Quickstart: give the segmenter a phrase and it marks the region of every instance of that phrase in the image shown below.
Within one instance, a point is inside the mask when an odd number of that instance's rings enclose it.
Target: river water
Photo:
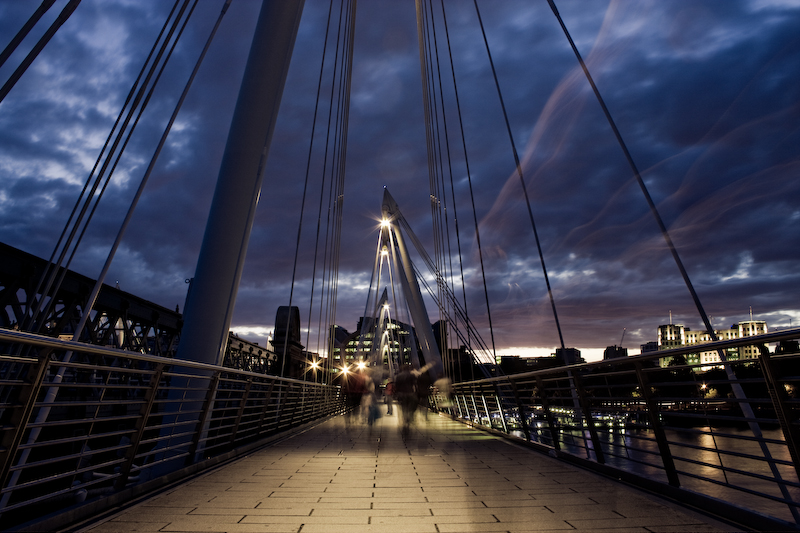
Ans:
[[[666,434],[682,488],[709,496],[793,523],[795,520],[787,504],[770,500],[769,496],[780,498],[784,497],[760,446],[749,429],[730,428],[713,428],[706,426],[684,430],[666,429]],[[668,483],[653,431],[648,429],[628,429],[619,427],[611,431],[602,430],[598,432],[607,465],[651,479]],[[767,444],[768,452],[774,460],[789,463],[777,465],[778,474],[783,481],[798,484],[798,476],[780,430],[763,430],[764,438],[779,442]],[[559,429],[561,450],[574,455],[595,460],[589,433],[576,429]],[[549,434],[538,421],[531,432],[546,436],[541,442],[550,445]],[[790,487],[786,490],[793,501],[800,502],[800,488]],[[521,432],[514,431],[514,435],[525,438]]]

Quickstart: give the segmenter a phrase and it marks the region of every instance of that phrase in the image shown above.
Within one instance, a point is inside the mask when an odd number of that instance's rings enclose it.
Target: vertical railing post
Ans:
[[[530,429],[527,420],[527,414],[524,406],[519,395],[518,389],[516,383],[513,379],[509,379],[509,383],[511,387],[517,406],[521,424],[527,441],[531,441]]]
[[[639,385],[640,390],[646,404],[648,417],[655,436],[660,455],[666,472],[669,484],[675,487],[680,487],[680,481],[666,436],[664,429],[659,418],[659,409],[658,404],[653,397],[650,390],[649,380],[644,370],[641,362],[635,361],[634,366]]]
[[[240,405],[238,409],[236,418],[231,433],[230,443],[234,445],[236,438],[243,414],[247,403],[249,399],[249,394],[252,386],[253,380],[251,376],[247,381],[243,394]]]
[[[553,447],[556,451],[560,450],[559,434],[555,424],[554,418],[550,409],[546,389],[543,378],[537,374],[536,378],[537,386],[545,417],[547,421],[551,436]]]
[[[266,417],[273,389],[277,380],[273,378],[270,382],[270,386],[265,395],[263,407],[261,410],[261,412],[257,426],[257,430],[259,435],[262,433],[264,421],[265,417]]]
[[[290,409],[291,409],[291,415],[289,421],[289,428],[294,427],[296,416],[298,411],[301,406],[300,402],[295,401]],[[300,389],[300,394],[298,395],[302,400],[303,388],[303,384],[299,385]],[[290,383],[289,390],[291,390],[294,385],[293,383]],[[287,401],[290,400],[288,392],[287,393]]]
[[[215,402],[220,378],[220,371],[214,371],[206,396],[198,423],[194,432],[186,461],[187,466],[197,462],[197,454],[200,448],[200,442],[203,436],[208,431],[207,426],[208,421]]]
[[[125,461],[122,466],[120,471],[120,475],[115,482],[115,490],[121,490],[126,485],[137,454],[139,445],[143,437],[158,391],[164,367],[164,363],[158,363],[150,379],[150,385],[144,398],[145,402],[141,409],[134,428],[135,432],[127,449],[125,455]]]
[[[784,438],[797,474],[800,479],[800,438],[800,431],[790,418],[790,410],[786,404],[787,396],[785,388],[780,386],[777,379],[775,371],[770,358],[770,353],[765,344],[758,345],[759,351],[759,361],[761,365],[763,375],[779,422],[783,432]]]
[[[459,418],[463,419],[465,418],[461,407],[461,403],[458,398],[458,394],[454,394],[454,399],[456,400],[456,404]],[[465,407],[466,409],[466,405],[465,403]]]
[[[589,403],[578,372],[570,372],[580,403],[581,409],[584,414],[584,419],[588,428],[593,446],[597,462],[601,464],[605,464],[604,455],[592,416],[591,407]]]
[[[499,387],[495,384],[495,397],[497,405],[500,415],[504,433],[508,434],[508,429],[506,419],[505,421],[506,415],[503,406],[500,394]]]
[[[291,382],[283,382],[283,391],[279,390],[278,397],[278,404],[277,409],[275,414],[275,418],[276,430],[280,428],[282,414],[288,399],[289,392],[291,387]]]
[[[479,412],[476,401],[475,400],[475,394],[474,385],[471,389],[470,397],[472,402],[475,413],[475,417],[477,420],[479,424],[480,422],[480,417]]]
[[[487,418],[489,423],[489,427],[492,427],[491,418],[491,412],[488,407],[486,400],[485,395],[481,389],[481,394],[480,392],[483,408],[484,408],[484,412]],[[480,421],[480,416],[479,419]]]
[[[38,363],[28,372],[27,382],[20,390],[16,407],[12,413],[9,422],[13,429],[2,432],[0,455],[2,462],[0,466],[0,489],[6,488],[9,484],[10,471],[27,426],[31,417],[49,367],[51,362],[49,356],[51,350],[46,350],[39,356]],[[1,498],[0,513],[10,497],[10,492]],[[15,484],[12,478],[11,486]]]

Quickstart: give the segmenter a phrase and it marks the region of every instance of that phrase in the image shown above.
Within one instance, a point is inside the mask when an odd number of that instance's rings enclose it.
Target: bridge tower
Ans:
[[[264,171],[302,11],[304,0],[283,0],[279,2],[264,0],[256,27],[223,158],[193,282],[190,287],[184,314],[185,319],[178,351],[178,358],[221,365],[223,357],[255,212],[260,195]]]

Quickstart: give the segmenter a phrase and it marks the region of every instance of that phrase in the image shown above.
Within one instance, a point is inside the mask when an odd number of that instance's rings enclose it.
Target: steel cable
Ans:
[[[41,51],[48,43],[58,30],[69,18],[77,7],[81,0],[70,0],[55,20],[13,73],[6,82],[0,89],[0,102],[2,102],[7,95],[19,80]]]
[[[115,170],[148,104],[172,54],[199,0],[195,0],[157,72],[155,70],[187,6],[191,0],[184,0],[184,4],[181,8],[175,20],[175,24],[170,30],[156,59],[141,88],[119,132],[119,136],[125,131],[139,103],[141,102],[132,125],[126,135],[110,169],[106,175],[111,157],[119,144],[121,137],[116,139],[91,191],[72,230],[68,244],[75,238],[78,228],[81,228],[74,243],[69,257],[52,289],[53,295],[44,311],[43,316],[47,317],[55,301],[55,297],[66,275],[67,270],[73,259],[112,177]],[[145,95],[144,93],[154,72],[156,76]],[[90,205],[92,206],[86,219],[80,224]],[[95,196],[96,190],[102,181],[102,186],[99,193]],[[67,249],[66,245],[61,255],[62,261]]]
[[[43,0],[41,4],[29,18],[0,54],[0,68],[4,65],[6,61],[28,34],[32,28],[36,25],[41,18],[52,6],[55,2],[55,0]]]
[[[42,295],[29,315],[27,329],[38,332],[42,325],[39,319],[42,303],[55,283],[59,268],[68,269],[70,262],[64,264],[64,260],[87,211],[108,167],[111,158],[119,145],[122,136],[143,96],[144,92],[167,45],[180,20],[189,0],[183,0],[184,3],[174,20],[144,80],[140,85],[141,80],[153,55],[181,0],[176,0],[128,96],[84,186],[59,238],[49,261],[49,267],[43,271],[32,297],[38,294]],[[114,139],[98,174],[92,179],[113,137]],[[119,130],[117,129],[129,103],[130,106]],[[57,286],[53,291],[53,300],[58,291]],[[91,183],[91,190],[85,194]],[[53,261],[58,254],[58,261]],[[31,305],[27,307],[30,312]],[[65,240],[65,235],[69,234]]]
[[[481,30],[499,99],[505,122],[519,179],[525,200],[539,256],[556,326],[558,332],[561,348],[565,348],[562,332],[550,283],[538,233],[535,222],[520,162],[503,97],[484,27],[477,2],[477,0],[473,0]]]

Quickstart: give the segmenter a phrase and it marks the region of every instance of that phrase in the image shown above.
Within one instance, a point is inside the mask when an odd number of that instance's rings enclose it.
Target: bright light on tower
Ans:
[[[381,228],[389,228],[390,226],[390,221],[387,219],[382,219],[380,224],[381,226]]]

